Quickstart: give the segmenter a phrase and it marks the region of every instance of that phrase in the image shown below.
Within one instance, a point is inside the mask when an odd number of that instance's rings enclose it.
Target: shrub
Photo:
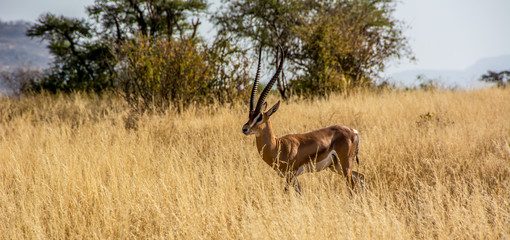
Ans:
[[[25,66],[22,66],[3,71],[0,74],[0,84],[2,83],[6,84],[7,90],[7,95],[16,95],[25,94],[32,91],[38,89],[33,89],[42,79],[44,74],[42,70],[33,67]]]
[[[235,102],[246,97],[245,90],[248,82],[247,59],[236,62],[229,61],[234,52],[228,51],[221,51],[221,47],[216,46],[210,49],[202,47],[194,40],[181,39],[177,40],[155,39],[139,36],[136,40],[125,43],[115,53],[118,63],[116,73],[125,98],[132,108],[139,112],[160,112],[172,107],[180,112],[192,104],[209,104],[214,102],[225,103]],[[229,49],[225,44],[222,49]]]

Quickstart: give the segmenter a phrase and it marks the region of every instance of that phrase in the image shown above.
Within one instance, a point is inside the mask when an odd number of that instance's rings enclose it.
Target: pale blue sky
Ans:
[[[418,61],[414,63],[393,64],[386,72],[390,73],[414,69],[463,70],[481,58],[492,57],[510,54],[510,0],[406,0],[399,3],[394,17],[405,21],[411,27],[404,32],[410,39],[410,44]],[[41,13],[50,12],[71,17],[87,17],[83,7],[93,4],[93,0],[0,0],[0,19],[4,21],[19,20],[35,21]]]
[[[404,63],[389,70],[396,71],[415,69],[463,70],[482,58],[493,57],[510,54],[510,0],[407,0],[400,3],[394,17],[405,21],[411,28],[405,31],[410,40],[410,44],[417,58],[417,63]]]

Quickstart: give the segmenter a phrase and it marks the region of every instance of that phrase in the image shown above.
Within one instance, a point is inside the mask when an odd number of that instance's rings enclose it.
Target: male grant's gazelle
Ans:
[[[250,100],[250,106],[249,119],[242,129],[243,133],[247,135],[255,134],[256,138],[256,144],[259,152],[265,162],[279,172],[280,176],[286,177],[287,182],[285,190],[292,184],[297,192],[301,192],[301,188],[297,179],[297,175],[315,170],[318,171],[328,168],[342,173],[346,176],[348,185],[353,189],[356,182],[359,182],[363,188],[364,175],[353,170],[354,164],[354,160],[359,163],[357,155],[359,144],[359,139],[358,132],[354,129],[344,126],[336,125],[302,134],[291,134],[279,138],[275,137],[270,120],[270,116],[278,110],[280,104],[280,100],[266,112],[267,103],[265,98],[282,71],[284,59],[283,49],[280,48],[281,54],[281,59],[276,72],[263,91],[256,105],[253,103],[257,93],[257,87],[260,74],[260,66],[261,52],[259,52],[259,59],[258,66]]]

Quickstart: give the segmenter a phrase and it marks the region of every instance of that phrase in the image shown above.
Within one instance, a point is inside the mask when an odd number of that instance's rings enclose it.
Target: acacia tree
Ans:
[[[395,7],[390,1],[382,0],[374,0],[370,1],[338,1],[334,3],[325,3],[316,5],[313,11],[317,13],[308,22],[296,28],[296,34],[301,40],[301,56],[297,56],[295,60],[298,69],[302,69],[305,73],[295,83],[297,89],[307,93],[324,95],[332,91],[344,91],[350,87],[371,83],[372,79],[377,78],[379,72],[383,70],[388,59],[411,55],[406,39],[402,34],[402,23],[390,17]]]
[[[48,13],[40,17],[37,23],[31,26],[27,31],[27,36],[34,38],[39,38],[48,42],[48,46],[50,53],[54,56],[54,60],[46,76],[39,82],[34,84],[33,88],[43,88],[54,92],[58,90],[68,91],[75,90],[88,90],[101,91],[106,88],[112,86],[112,74],[110,66],[110,61],[112,58],[107,46],[91,39],[93,35],[93,30],[90,24],[83,19],[69,18]]]
[[[495,83],[497,83],[497,86],[502,88],[506,87],[506,86],[510,80],[510,70],[505,70],[507,71],[494,72],[496,71],[489,71],[485,74],[480,77],[480,81],[490,82]]]
[[[272,59],[279,59],[279,46],[283,47],[286,56],[292,55],[292,53],[298,50],[296,42],[298,40],[292,30],[295,26],[303,24],[299,11],[306,12],[308,7],[305,1],[297,0],[283,1],[261,0],[248,1],[246,0],[235,0],[233,1],[221,1],[227,5],[221,8],[212,18],[213,22],[218,25],[220,34],[231,34],[237,38],[247,39],[251,44],[257,46],[255,49],[260,45],[265,53]],[[277,87],[282,97],[286,99],[290,97],[291,91],[282,70],[282,74],[277,83]],[[275,60],[274,64],[275,70],[277,67],[277,63]]]
[[[396,5],[390,0],[353,1],[295,0],[288,1],[262,0],[249,1],[245,0],[229,1],[226,7],[219,11],[213,19],[220,27],[220,31],[227,32],[244,39],[255,46],[262,44],[267,54],[275,53],[276,45],[282,45],[286,50],[286,58],[290,61],[286,68],[294,70],[294,78],[290,83],[294,91],[300,93],[309,93],[315,95],[324,95],[331,91],[344,91],[349,87],[371,82],[372,78],[377,77],[377,71],[384,69],[386,61],[391,58],[397,58],[410,55],[406,40],[402,33],[402,24],[391,16]]]
[[[40,82],[34,84],[32,88],[39,89],[43,88],[51,91],[92,90],[98,92],[118,85],[119,81],[116,77],[115,67],[117,58],[112,55],[112,50],[128,41],[133,41],[136,36],[145,36],[155,40],[160,39],[166,39],[171,42],[177,33],[181,39],[195,39],[197,28],[200,23],[198,19],[189,23],[188,17],[206,9],[207,5],[204,0],[190,0],[186,1],[178,0],[171,1],[165,0],[96,0],[94,4],[87,8],[89,15],[94,21],[88,21],[84,19],[69,18],[49,13],[40,17],[37,23],[31,26],[27,32],[27,36],[46,40],[49,44],[50,53],[55,57],[50,69]]]
[[[196,36],[197,27],[200,23],[198,19],[194,22],[189,23],[188,19],[189,15],[195,15],[206,10],[207,6],[207,2],[203,0],[187,0],[189,1],[175,0],[171,1],[165,0],[96,0],[93,6],[87,7],[88,14],[102,27],[104,36],[113,36],[117,41],[121,41],[129,37],[140,35],[145,37],[173,39],[176,30],[181,38],[191,30],[192,39]]]
[[[114,50],[117,66],[116,70],[119,85],[123,91],[125,98],[134,110],[141,111],[158,112],[163,111],[171,106],[179,111],[194,103],[200,104],[216,102],[223,103],[233,102],[243,98],[248,80],[247,67],[249,63],[243,51],[230,45],[231,41],[225,41],[223,36],[219,35],[215,42],[209,46],[197,36],[197,28],[200,23],[199,19],[192,19],[207,8],[206,1],[198,0],[96,0],[95,5],[88,8],[89,13],[101,27],[99,31],[102,37],[116,43]]]

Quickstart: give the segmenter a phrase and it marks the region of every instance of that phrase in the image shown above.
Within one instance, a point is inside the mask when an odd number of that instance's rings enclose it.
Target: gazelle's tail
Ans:
[[[353,129],[353,130],[356,134],[356,145],[355,156],[357,164],[359,165],[359,161],[358,154],[359,148],[360,138],[358,133],[357,130]]]

